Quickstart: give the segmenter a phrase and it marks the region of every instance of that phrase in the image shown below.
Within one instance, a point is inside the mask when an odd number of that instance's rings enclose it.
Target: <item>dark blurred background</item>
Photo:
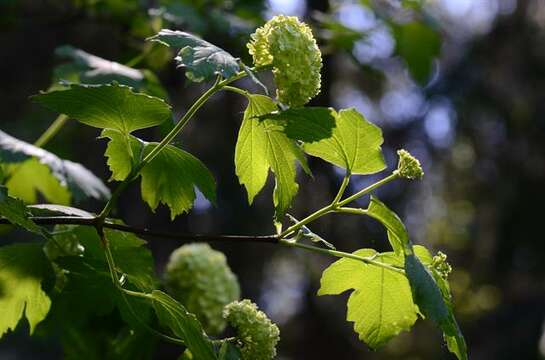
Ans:
[[[207,85],[187,83],[182,70],[175,68],[169,49],[143,41],[162,27],[195,32],[251,64],[245,45],[251,32],[274,14],[298,15],[312,26],[324,55],[322,92],[311,104],[338,108],[355,107],[384,131],[384,151],[390,169],[396,166],[395,150],[404,147],[421,160],[426,174],[422,182],[394,182],[378,190],[377,195],[402,216],[414,242],[445,252],[454,269],[450,277],[457,316],[465,333],[471,359],[545,359],[545,292],[543,220],[545,196],[545,0],[324,1],[320,0],[145,1],[127,0],[0,0],[0,124],[4,132],[33,143],[57,116],[29,101],[28,96],[47,89],[64,74],[62,66],[67,60],[55,55],[55,48],[67,44],[103,58],[157,73],[178,118]],[[411,332],[402,334],[376,353],[366,348],[345,318],[347,297],[316,297],[320,273],[333,259],[314,254],[270,245],[212,243],[215,248],[225,252],[242,285],[243,296],[255,300],[281,328],[280,359],[450,359],[437,328],[420,320]],[[115,215],[134,226],[189,233],[272,234],[271,183],[250,207],[234,173],[233,151],[245,101],[237,94],[223,93],[215,96],[194,118],[178,140],[188,150],[200,157],[215,175],[218,185],[218,206],[213,208],[200,196],[193,212],[170,223],[168,210],[160,207],[154,215],[142,201],[136,183],[123,196]],[[105,180],[109,177],[104,157],[105,141],[97,140],[98,130],[71,122],[45,147],[62,157],[82,163]],[[367,246],[386,250],[385,232],[376,222],[354,217],[327,216],[314,223],[312,229],[347,252]],[[343,175],[318,159],[309,159],[315,178],[300,174],[300,191],[291,212],[299,218],[326,204],[334,195]],[[0,343],[0,359],[61,359],[60,345],[54,339],[29,338],[23,330],[7,336]],[[148,239],[160,274],[172,250],[181,245],[170,240]],[[161,344],[155,358],[175,358],[176,350],[171,345]],[[354,180],[349,189],[354,191],[383,176],[379,174]],[[162,130],[139,132],[146,140],[159,140]],[[96,212],[101,204],[91,202],[77,205]],[[238,84],[259,91],[250,81]]]

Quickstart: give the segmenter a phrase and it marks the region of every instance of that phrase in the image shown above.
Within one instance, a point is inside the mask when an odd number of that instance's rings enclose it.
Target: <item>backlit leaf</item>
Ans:
[[[384,225],[387,231],[389,241],[396,254],[400,255],[404,253],[405,247],[409,246],[409,238],[405,226],[398,216],[383,203],[373,196],[372,196],[367,210],[367,214],[379,221]]]
[[[47,278],[53,275],[50,264],[42,250],[41,244],[17,244],[0,247],[0,307],[1,311],[0,322],[0,339],[8,330],[14,330],[23,316],[28,320],[31,335],[37,325],[45,318],[49,311],[51,300],[42,288],[42,282]]]
[[[304,151],[310,155],[319,157],[335,165],[348,170],[353,174],[372,174],[380,171],[384,169],[385,165],[381,149],[381,144],[383,143],[382,132],[378,127],[366,120],[364,116],[357,112],[354,108],[341,110],[338,114],[334,110],[330,110],[335,119],[335,126],[333,127],[331,136],[315,142],[306,142],[303,147]]]
[[[322,273],[321,286],[317,295],[337,295],[349,290],[353,289],[347,304],[348,309],[347,320],[355,322],[354,329],[362,340],[372,348],[379,347],[402,331],[409,330],[417,318],[416,307],[412,299],[410,287],[406,277],[401,273],[359,261],[354,259],[342,258],[331,265]],[[378,255],[374,260],[390,264],[398,264],[400,260],[392,253],[386,253]],[[353,254],[365,257],[377,255],[376,251],[369,249],[360,249]]]
[[[254,198],[261,190],[265,184],[270,167],[275,176],[276,184],[273,196],[276,212],[276,218],[280,219],[289,207],[298,190],[298,185],[296,181],[296,160],[300,162],[304,169],[309,172],[304,155],[298,145],[292,140],[287,137],[277,123],[273,120],[259,120],[259,117],[277,110],[277,106],[269,97],[261,95],[250,95],[248,107],[245,112],[242,124],[239,131],[235,152],[235,159],[236,173],[239,178],[239,182],[246,187],[249,202],[252,203]]]

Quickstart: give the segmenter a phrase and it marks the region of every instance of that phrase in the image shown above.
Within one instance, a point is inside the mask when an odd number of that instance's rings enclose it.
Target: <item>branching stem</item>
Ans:
[[[283,231],[279,236],[281,239],[285,238],[298,230],[303,226],[321,217],[322,216],[332,212],[338,212],[338,209],[355,200],[369,193],[379,187],[386,184],[391,181],[397,179],[399,176],[396,171],[388,176],[367,187],[348,197],[343,200],[339,200],[342,196],[348,184],[349,179],[349,175],[345,176],[341,185],[338,193],[332,203],[316,211],[302,220]]]

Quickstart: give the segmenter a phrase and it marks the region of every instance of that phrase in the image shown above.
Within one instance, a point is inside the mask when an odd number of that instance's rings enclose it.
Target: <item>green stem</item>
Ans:
[[[333,201],[332,200],[332,204],[337,204],[343,195],[349,183],[350,177],[350,173],[348,170],[344,177],[338,192]]]
[[[364,257],[349,253],[336,250],[328,249],[305,244],[286,239],[280,239],[279,243],[286,246],[291,247],[295,247],[300,248],[318,253],[326,254],[332,256],[342,258],[348,258],[364,262],[365,263],[384,268],[393,271],[400,273],[405,273],[403,269],[395,267],[395,266],[377,261],[372,258]]]
[[[119,279],[113,255],[108,241],[102,229],[98,226],[97,231],[101,238],[102,244],[104,245],[105,255],[113,284],[120,292],[127,306],[134,317],[149,331],[153,334],[168,341],[182,346],[186,344],[181,340],[164,334],[152,328],[141,319],[138,316],[127,299],[126,295],[153,301],[153,297],[151,294],[125,289],[122,285]]]
[[[249,93],[245,90],[241,89],[237,87],[229,86],[224,86],[223,89],[224,90],[230,91],[244,96],[247,97],[249,96]]]
[[[297,223],[287,228],[287,229],[278,235],[280,239],[284,238],[299,229],[303,226],[331,212],[335,212],[340,208],[349,203],[369,193],[379,187],[399,177],[396,171],[390,175],[365,188],[341,201],[337,200],[337,198],[341,198],[348,184],[348,179],[346,175],[344,178],[338,193],[334,201],[330,204],[318,210]]]
[[[34,145],[38,147],[42,147],[46,145],[60,130],[64,125],[68,119],[68,115],[60,114],[38,139],[35,141]]]
[[[337,212],[342,213],[357,215],[368,215],[368,211],[366,209],[356,208],[345,207],[341,207],[337,209]]]
[[[369,186],[350,196],[345,199],[338,202],[336,207],[342,207],[347,204],[369,193],[377,188],[390,182],[398,178],[399,176],[397,172],[393,172],[393,173],[386,177]]]
[[[297,223],[289,227],[281,233],[279,234],[279,238],[281,239],[294,232],[301,228],[303,226],[309,223],[330,212],[334,211],[334,204],[329,205],[324,207],[318,210],[305,218],[301,220]]]

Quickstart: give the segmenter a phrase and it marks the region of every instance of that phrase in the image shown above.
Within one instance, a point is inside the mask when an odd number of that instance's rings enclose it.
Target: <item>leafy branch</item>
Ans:
[[[323,272],[318,295],[333,295],[353,290],[347,303],[347,317],[362,340],[375,349],[400,332],[410,329],[419,315],[435,322],[444,334],[447,347],[461,359],[467,359],[465,340],[455,320],[447,278],[450,268],[443,253],[433,257],[426,248],[413,244],[401,219],[371,193],[396,179],[419,179],[424,175],[419,161],[405,150],[398,150],[399,160],[396,170],[375,183],[346,196],[352,176],[375,174],[386,168],[381,146],[383,142],[382,131],[353,108],[337,111],[331,108],[303,106],[320,90],[321,54],[309,27],[293,17],[277,16],[255,32],[248,46],[256,67],[250,68],[224,50],[191,34],[165,29],[149,39],[179,50],[175,59],[192,82],[211,81],[212,85],[196,100],[160,142],[147,142],[133,135],[133,131],[157,126],[172,117],[170,105],[160,97],[136,91],[146,77],[143,72],[117,64],[110,83],[77,83],[34,96],[34,100],[61,114],[33,147],[0,131],[0,162],[8,172],[6,188],[0,186],[0,224],[15,224],[46,239],[45,251],[33,246],[0,247],[0,278],[15,283],[14,274],[22,273],[18,266],[32,270],[19,276],[29,285],[23,289],[14,285],[15,293],[0,301],[14,315],[6,320],[0,319],[0,333],[14,328],[23,314],[15,309],[25,309],[31,330],[48,314],[52,301],[40,287],[48,272],[57,271],[55,290],[62,293],[66,282],[71,294],[83,294],[91,284],[99,284],[110,292],[102,305],[107,309],[117,307],[125,321],[135,327],[141,327],[163,339],[186,347],[191,357],[201,359],[270,360],[275,354],[279,330],[247,300],[238,302],[240,289],[233,274],[225,269],[226,259],[208,247],[188,247],[175,257],[176,269],[201,267],[208,277],[202,278],[202,274],[190,274],[188,280],[201,282],[199,291],[210,284],[232,283],[234,291],[228,296],[211,296],[216,316],[224,316],[242,335],[230,339],[212,340],[205,332],[207,324],[195,311],[158,289],[151,255],[136,235],[185,241],[219,241],[268,243],[300,249],[339,258]],[[169,206],[172,218],[192,209],[197,189],[213,204],[216,200],[216,181],[206,166],[196,157],[172,143],[197,112],[215,94],[223,90],[243,95],[248,101],[235,147],[235,171],[250,203],[263,190],[271,171],[275,182],[273,193],[275,235],[216,235],[171,233],[130,226],[109,217],[118,199],[130,183],[140,178],[142,198],[154,210],[162,203]],[[120,181],[112,195],[102,183],[80,165],[61,159],[39,148],[56,134],[69,117],[102,130],[100,139],[108,139],[105,155],[114,180]],[[360,249],[352,253],[337,250],[334,245],[313,232],[308,226],[321,217],[333,213],[372,217],[385,227],[392,250],[380,253],[373,249]],[[310,175],[306,155],[317,157],[346,171],[338,190],[330,203],[299,221],[287,213],[298,191],[297,165]],[[56,205],[27,206],[11,194],[15,191],[23,193],[17,180],[27,173],[35,176],[44,165],[68,196],[80,190],[89,196],[108,199],[98,215],[79,209]],[[233,82],[247,76],[263,88],[254,73],[271,68],[277,87],[276,99],[232,86]],[[113,64],[70,46],[59,50],[89,71],[76,74],[80,80],[92,78],[98,67],[102,72]],[[145,315],[152,308],[160,324],[170,329],[174,337],[157,330],[146,321]],[[13,261],[19,252],[30,256],[39,269]],[[367,195],[371,195],[367,208],[355,208],[347,205]],[[258,346],[248,341],[255,332],[257,338],[268,340]],[[38,184],[31,195],[39,191],[49,194],[51,189]],[[282,230],[286,216],[294,223]],[[63,307],[62,296],[52,304]],[[77,279],[88,286],[77,288]],[[55,226],[51,232],[44,226]]]

